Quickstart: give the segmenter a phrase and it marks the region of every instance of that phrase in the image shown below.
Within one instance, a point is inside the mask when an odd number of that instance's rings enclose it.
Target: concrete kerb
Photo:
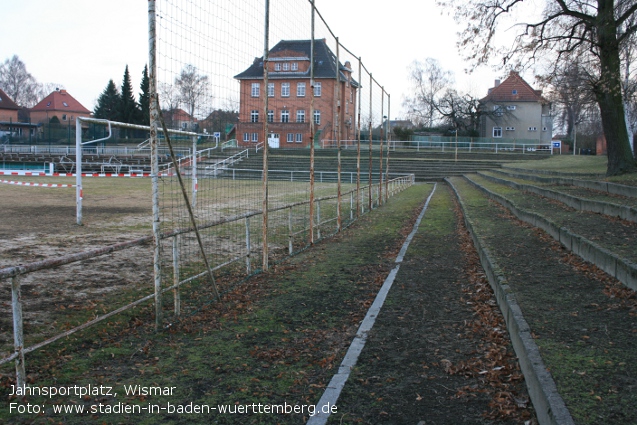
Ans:
[[[574,422],[563,400],[559,394],[551,375],[546,369],[536,344],[532,337],[529,326],[524,317],[514,295],[503,276],[497,270],[497,266],[484,246],[474,230],[472,222],[468,215],[464,204],[457,190],[449,180],[445,179],[454,192],[463,211],[466,226],[471,235],[490,284],[494,291],[499,306],[504,316],[513,346],[519,361],[531,399],[537,414],[538,420],[541,425],[570,425]]]
[[[618,256],[604,248],[585,238],[571,233],[571,247],[563,243],[563,245],[581,258],[594,264],[598,267],[617,279],[626,286],[637,291],[637,280],[633,277],[637,275],[637,265],[625,259]],[[519,209],[514,203],[500,195],[493,192],[471,180],[466,179],[472,184],[492,199],[496,201],[505,207],[519,219],[550,234],[554,239],[561,243],[564,234],[564,230],[560,229],[557,225],[541,215]],[[575,245],[572,241],[575,236],[578,240]],[[624,271],[618,274],[618,269]]]
[[[509,186],[519,190],[525,190],[563,203],[577,210],[594,212],[610,216],[616,216],[628,221],[637,222],[637,210],[629,206],[581,198],[569,195],[551,190],[531,185],[522,184],[503,179],[478,171],[477,174],[491,181]],[[598,187],[587,187],[583,185],[580,187],[607,192],[605,189]],[[601,183],[599,182],[590,182],[593,183]]]
[[[538,182],[576,186],[628,197],[637,197],[637,186],[633,186],[596,180],[585,180],[563,177],[546,177],[528,173],[542,174],[535,170],[527,170],[504,167],[500,169],[492,169],[491,171]],[[599,177],[605,177],[600,174]]]
[[[316,414],[310,417],[306,424],[311,425],[325,425],[330,416],[331,412],[330,406],[335,406],[342,390],[352,370],[356,365],[358,358],[364,347],[367,339],[368,334],[371,330],[389,292],[392,286],[408,247],[417,231],[436,189],[435,184],[423,207],[410,233],[407,237],[395,261],[396,266],[390,272],[369,309],[342,361],[337,372],[331,379],[316,406]]]

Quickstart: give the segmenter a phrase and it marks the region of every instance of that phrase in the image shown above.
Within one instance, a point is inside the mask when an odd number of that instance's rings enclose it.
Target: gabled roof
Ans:
[[[282,40],[269,51],[269,58],[271,61],[282,60],[304,60],[309,61],[311,53],[311,40]],[[314,40],[314,78],[330,78],[334,79],[336,74],[336,57],[329,47],[324,39]],[[240,79],[264,79],[263,64],[263,57],[256,58],[251,66],[233,78]],[[269,79],[292,78],[310,78],[309,66],[307,71],[275,72],[269,73]],[[340,76],[342,81],[346,81],[347,79],[342,71],[348,69],[339,63]],[[352,80],[352,84],[358,88],[358,83]]]
[[[485,102],[538,102],[542,103],[547,102],[542,96],[542,90],[534,90],[516,71],[511,71],[508,77],[501,83],[492,88],[490,88],[487,96],[480,101]]]
[[[63,90],[57,90],[48,95],[31,109],[32,112],[47,111],[53,111],[70,112],[86,114],[90,114],[91,112],[70,95],[66,90],[62,89]]]
[[[13,100],[9,98],[9,97],[4,91],[0,89],[0,109],[9,110],[19,110],[20,108]]]
[[[197,122],[197,119],[189,115],[187,112],[180,108],[175,108],[177,109],[167,110],[169,111],[164,111],[163,114],[168,117],[172,120],[174,121],[178,121]]]

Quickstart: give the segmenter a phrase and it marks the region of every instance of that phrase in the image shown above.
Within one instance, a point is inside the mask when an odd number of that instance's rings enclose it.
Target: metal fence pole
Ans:
[[[317,229],[317,236],[319,240],[321,237],[321,227],[320,229],[321,223],[320,205],[320,201],[317,201],[316,206],[317,221],[316,225]]]
[[[149,69],[150,103],[150,144],[151,166],[152,198],[152,206],[153,222],[152,226],[154,247],[153,262],[155,301],[155,327],[156,331],[161,330],[162,316],[161,279],[161,245],[158,180],[159,169],[158,160],[158,145],[157,128],[159,117],[159,102],[157,88],[156,40],[156,25],[155,0],[149,0],[148,5],[149,33]]]
[[[263,189],[262,211],[263,227],[262,231],[263,235],[262,242],[263,246],[262,269],[267,272],[269,266],[268,263],[268,203],[268,153],[269,149],[268,136],[268,120],[264,119],[264,133],[265,139],[263,151],[263,171],[262,175]],[[269,71],[268,67],[269,61],[269,26],[270,4],[269,0],[265,0],[265,17],[264,40],[264,54],[263,58],[264,80],[264,116],[267,117],[268,111],[268,97],[267,92]]]
[[[180,317],[180,291],[179,287],[180,277],[180,270],[179,261],[180,257],[179,248],[179,235],[177,235],[172,238],[173,246],[172,245],[173,254],[173,284],[175,287],[173,291],[174,293],[174,312],[175,316]]]
[[[14,348],[17,356],[15,360],[16,376],[16,381],[17,387],[23,388],[26,384],[26,377],[24,361],[24,355],[23,351],[24,345],[23,324],[21,292],[19,278],[18,276],[13,276],[11,281],[12,299],[13,326],[14,334]]]
[[[192,190],[192,207],[195,208],[197,201],[198,182],[197,175],[197,137],[193,135],[193,140],[192,153],[193,151],[191,166]]]
[[[382,203],[382,196],[383,174],[383,161],[384,139],[384,122],[385,118],[384,111],[384,96],[385,94],[384,87],[381,87],[381,114],[380,137],[380,142],[379,165],[379,207]]]
[[[246,216],[245,221],[245,231],[246,253],[246,273],[249,275],[251,272],[251,251],[250,228],[250,218]]]
[[[288,233],[289,231],[288,237],[288,241],[289,255],[292,255],[293,251],[293,233],[292,235],[293,225],[292,208],[291,206],[288,210]]]
[[[83,197],[82,178],[82,141],[81,124],[78,116],[76,119],[76,222],[78,225],[82,225],[82,201]]]

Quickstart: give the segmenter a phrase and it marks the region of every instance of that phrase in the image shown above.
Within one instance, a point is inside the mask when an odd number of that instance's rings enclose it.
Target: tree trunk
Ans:
[[[601,73],[600,80],[594,88],[595,95],[599,105],[604,133],[607,145],[607,176],[637,172],[637,166],[630,147],[627,130],[622,96],[619,45],[616,35],[617,25],[613,16],[614,10],[614,1],[598,1],[598,30]]]

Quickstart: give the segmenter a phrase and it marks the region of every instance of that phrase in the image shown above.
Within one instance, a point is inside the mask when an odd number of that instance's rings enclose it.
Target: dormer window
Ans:
[[[275,71],[280,71],[281,69],[281,64],[279,63],[275,63]]]
[[[283,71],[288,71],[289,69],[289,64],[287,63],[283,63]]]
[[[291,70],[294,71],[298,71],[298,63],[295,62],[291,64]]]

